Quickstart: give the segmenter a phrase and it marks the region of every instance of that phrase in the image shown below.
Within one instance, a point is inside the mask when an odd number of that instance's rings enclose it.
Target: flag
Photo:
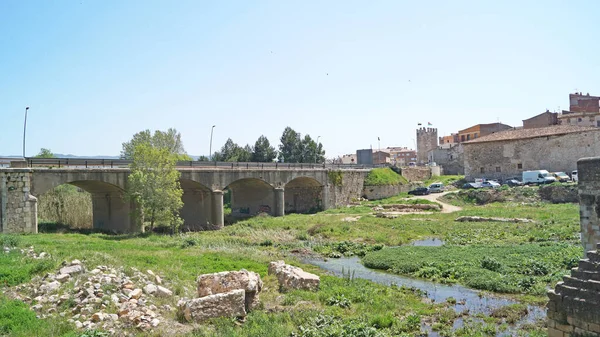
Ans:
[[[430,122],[428,122],[428,126],[431,126],[433,124]]]
[[[418,126],[421,126],[422,124],[423,123],[418,123]]]
[[[378,137],[378,141],[380,141],[380,137]]]

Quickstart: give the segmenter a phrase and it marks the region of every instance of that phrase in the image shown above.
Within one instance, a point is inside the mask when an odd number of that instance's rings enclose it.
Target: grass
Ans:
[[[464,179],[464,176],[460,175],[443,175],[441,176],[437,176],[429,178],[431,179],[426,180],[423,182],[424,186],[428,186],[433,183],[437,183],[440,182],[444,184],[446,186],[456,182]]]
[[[366,177],[364,183],[365,186],[370,186],[393,185],[401,185],[409,183],[403,176],[395,172],[390,168],[376,168],[371,170]]]

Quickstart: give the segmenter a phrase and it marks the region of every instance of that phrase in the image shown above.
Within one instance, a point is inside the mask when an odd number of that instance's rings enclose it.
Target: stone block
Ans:
[[[596,323],[588,323],[588,330],[595,333],[600,333],[600,324]]]
[[[574,331],[574,327],[568,324],[556,324],[554,328],[560,331],[569,333]]]
[[[548,337],[565,337],[564,334],[564,332],[554,328],[548,328]]]
[[[254,308],[259,304],[259,295],[262,290],[263,283],[260,277],[257,273],[245,270],[238,271],[228,271],[210,274],[200,275],[197,280],[197,292],[199,297],[228,292],[237,289],[242,289],[245,293],[245,298],[246,310],[249,311]]]
[[[245,293],[243,289],[237,289],[229,292],[214,294],[186,301],[180,305],[179,309],[188,322],[202,322],[210,318],[223,317],[242,317],[246,316],[245,305]]]
[[[289,290],[293,289],[310,290],[318,290],[320,284],[320,280],[319,276],[304,271],[300,268],[285,264],[283,260],[269,263],[269,274],[275,274],[279,282],[280,289]]]

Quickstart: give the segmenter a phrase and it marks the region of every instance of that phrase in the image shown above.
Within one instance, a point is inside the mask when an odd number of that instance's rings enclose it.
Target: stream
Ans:
[[[422,290],[428,298],[435,302],[444,302],[451,297],[457,301],[453,308],[458,313],[468,310],[470,315],[479,314],[490,315],[493,310],[507,305],[519,303],[515,300],[485,294],[481,292],[458,285],[446,285],[384,272],[368,268],[361,264],[359,257],[350,257],[325,259],[321,258],[304,260],[304,262],[317,266],[337,276],[343,276],[342,270],[346,275],[350,273],[356,278],[366,279],[380,284],[413,287]],[[499,333],[498,336],[511,336],[521,324],[534,322],[539,319],[545,319],[546,314],[545,308],[531,305],[528,308],[528,314],[508,329]],[[454,329],[461,327],[464,322],[459,316],[454,323]],[[430,327],[423,327],[429,332],[429,336],[439,336],[434,332],[430,331]],[[436,245],[439,242],[430,242]]]

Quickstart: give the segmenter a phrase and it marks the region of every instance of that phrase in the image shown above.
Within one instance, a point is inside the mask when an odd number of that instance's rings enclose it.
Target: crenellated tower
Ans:
[[[423,165],[428,163],[428,153],[438,147],[438,137],[437,128],[429,128],[421,127],[416,130],[417,144],[417,165]]]

